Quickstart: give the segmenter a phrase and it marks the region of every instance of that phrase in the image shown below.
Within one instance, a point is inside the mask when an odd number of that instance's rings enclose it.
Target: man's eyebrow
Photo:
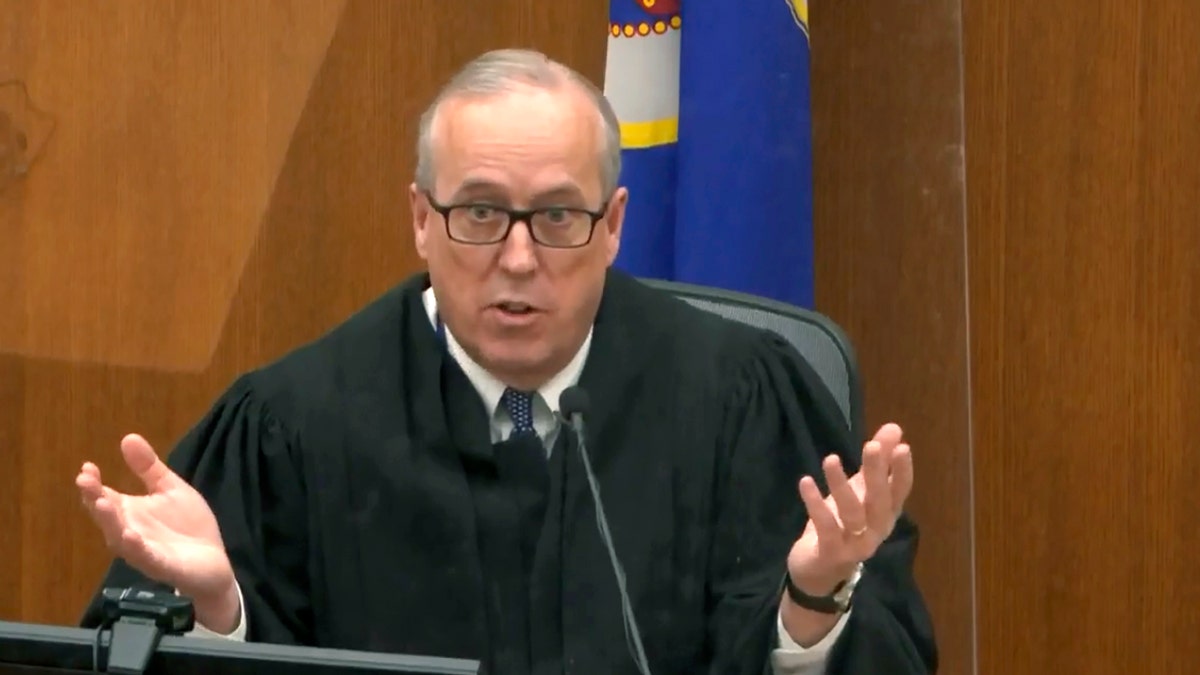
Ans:
[[[452,195],[453,198],[460,198],[466,195],[484,193],[502,193],[504,190],[502,186],[492,181],[480,178],[466,178],[459,186]]]
[[[484,198],[506,202],[510,200],[507,189],[502,185],[493,181],[482,178],[473,178],[469,177],[462,182],[451,196],[451,201],[459,201]],[[557,201],[568,201],[573,203],[581,203],[586,201],[586,197],[578,185],[572,182],[562,182],[540,191],[533,196],[529,203],[537,205]]]
[[[585,197],[581,189],[573,183],[562,183],[541,191],[535,195],[534,202],[543,202],[549,199],[572,199],[578,201],[583,201]]]

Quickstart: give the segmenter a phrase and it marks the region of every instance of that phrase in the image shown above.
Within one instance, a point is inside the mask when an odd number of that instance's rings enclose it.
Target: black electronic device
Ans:
[[[106,625],[95,629],[0,621],[0,675],[68,675],[99,672],[132,672],[141,668],[144,675],[264,675],[282,673],[293,675],[481,675],[480,663],[474,660],[255,643],[173,634],[191,628],[193,621],[190,601],[174,596],[147,592],[117,590],[104,593]]]

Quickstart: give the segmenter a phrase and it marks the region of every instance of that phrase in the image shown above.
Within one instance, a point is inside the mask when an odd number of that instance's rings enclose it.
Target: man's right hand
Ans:
[[[123,494],[103,484],[99,467],[89,462],[84,464],[76,480],[83,504],[100,529],[110,550],[148,578],[170,585],[193,600],[198,623],[213,631],[228,634],[239,625],[241,609],[236,581],[214,514],[203,497],[162,462],[148,442],[139,435],[128,435],[122,440],[121,449],[126,464],[143,483],[148,494],[138,496]]]

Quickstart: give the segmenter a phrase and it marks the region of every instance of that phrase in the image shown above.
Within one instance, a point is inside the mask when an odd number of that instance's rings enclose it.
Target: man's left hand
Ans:
[[[787,566],[793,583],[806,593],[816,596],[829,595],[841,583],[849,579],[859,564],[868,560],[891,533],[900,515],[913,483],[913,465],[909,447],[902,442],[902,430],[897,424],[886,424],[864,445],[862,469],[852,477],[847,477],[838,456],[832,455],[824,460],[823,467],[830,494],[824,498],[814,479],[806,475],[799,483],[799,493],[807,508],[809,519],[805,529],[790,551]],[[787,626],[790,633],[808,638],[812,632],[807,626]],[[795,619],[790,624],[828,623]],[[797,611],[784,612],[796,618]]]

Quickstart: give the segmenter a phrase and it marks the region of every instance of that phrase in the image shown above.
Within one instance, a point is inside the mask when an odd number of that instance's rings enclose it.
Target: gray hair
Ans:
[[[432,189],[434,180],[432,129],[437,112],[442,103],[453,98],[489,97],[511,92],[523,85],[552,89],[568,84],[578,87],[594,105],[601,118],[601,142],[600,171],[603,197],[607,199],[616,189],[621,169],[621,150],[619,120],[610,103],[599,88],[578,72],[534,50],[502,49],[487,52],[468,63],[445,85],[421,117],[417,145],[416,184],[423,189]]]

